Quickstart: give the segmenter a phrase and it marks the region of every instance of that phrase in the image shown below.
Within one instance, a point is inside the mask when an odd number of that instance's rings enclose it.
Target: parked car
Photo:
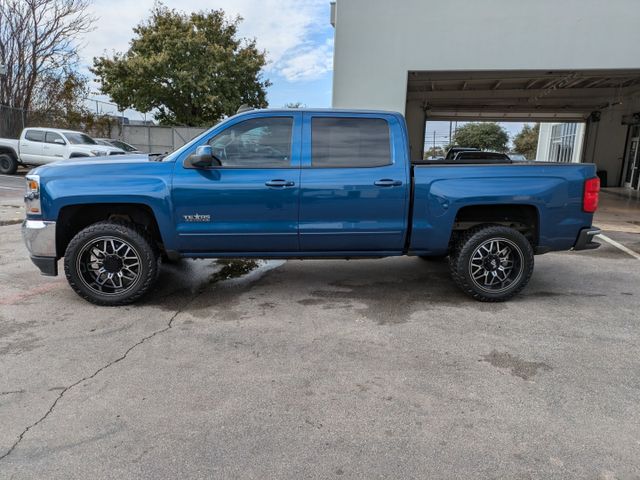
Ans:
[[[64,268],[69,284],[81,297],[100,305],[130,304],[152,288],[162,257],[218,258],[231,257],[279,258],[381,257],[407,255],[430,258],[448,256],[453,280],[462,291],[480,301],[504,301],[521,291],[528,283],[534,268],[534,255],[559,250],[598,248],[592,237],[600,232],[591,225],[598,201],[599,183],[594,164],[463,164],[465,160],[412,166],[406,125],[400,113],[318,110],[256,110],[230,117],[160,161],[113,159],[37,167],[27,175],[26,218],[22,232],[32,259],[44,275],[57,275],[58,258],[64,257]]]
[[[96,142],[102,145],[111,146],[120,149],[129,154],[144,154],[146,153],[127,143],[123,141],[115,139],[105,138],[94,138]]]
[[[86,157],[96,157],[114,155],[124,155],[124,151],[118,148],[100,145],[88,135],[81,132],[61,129],[45,128],[28,128],[23,130],[19,140],[0,139],[0,174],[14,174],[19,164],[28,165],[41,165],[71,158]]]
[[[446,157],[445,155],[445,160],[454,160],[458,153],[470,151],[471,152],[478,152],[481,150],[477,148],[467,147],[451,147],[447,152]]]
[[[513,161],[524,162],[528,161],[528,160],[525,155],[520,154],[516,153],[510,153],[508,154],[509,158]]]
[[[511,163],[511,159],[505,153],[479,151],[461,151],[456,154],[453,160],[454,162],[471,163],[475,161],[478,163]]]

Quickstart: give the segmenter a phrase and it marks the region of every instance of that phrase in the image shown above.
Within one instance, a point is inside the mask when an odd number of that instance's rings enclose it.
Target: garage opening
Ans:
[[[586,122],[517,122],[513,121],[499,122],[476,121],[472,122],[453,120],[431,120],[427,118],[426,122],[423,159],[428,160],[437,160],[444,156],[451,147],[469,147],[487,151],[507,153],[513,161],[542,161],[566,163],[577,163],[582,161]]]
[[[540,124],[542,142],[543,133],[548,141],[547,151],[536,155],[552,161],[583,161],[596,163],[606,177],[608,186],[626,186],[640,189],[640,152],[640,91],[640,70],[520,71],[408,71],[406,114],[414,159],[421,159],[430,146],[429,123],[446,122],[444,129],[448,134],[448,122],[496,122],[507,125]]]

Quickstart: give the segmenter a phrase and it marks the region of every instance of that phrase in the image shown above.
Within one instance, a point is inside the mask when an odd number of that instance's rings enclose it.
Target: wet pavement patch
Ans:
[[[211,276],[210,283],[214,283],[244,276],[256,269],[260,266],[258,262],[254,260],[217,260],[218,265],[222,265],[222,268]]]
[[[6,226],[19,224],[23,222],[23,219],[17,219],[13,220],[0,220],[0,227],[2,226]]]
[[[511,374],[525,380],[528,380],[537,374],[539,370],[544,371],[550,371],[553,369],[548,364],[541,362],[532,362],[524,360],[507,352],[499,352],[494,349],[491,353],[482,356],[482,360],[479,361],[490,363],[492,366],[503,369],[509,369]]]

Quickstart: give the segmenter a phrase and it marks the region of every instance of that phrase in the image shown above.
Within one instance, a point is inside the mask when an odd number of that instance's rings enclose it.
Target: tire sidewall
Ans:
[[[462,244],[453,259],[452,272],[457,283],[466,293],[479,300],[486,301],[504,301],[519,293],[528,283],[534,270],[534,253],[530,242],[518,231],[508,227],[496,226],[489,226],[472,233]],[[486,291],[478,286],[472,279],[469,267],[473,253],[483,243],[489,240],[502,238],[514,243],[520,251],[522,264],[519,278],[511,285],[504,290],[499,292]]]
[[[0,154],[0,174],[10,175],[14,174],[17,170],[18,163],[15,158],[8,154]],[[9,162],[9,167],[4,166],[7,161]]]
[[[65,273],[70,286],[83,298],[97,305],[112,306],[131,304],[146,293],[157,277],[159,257],[149,241],[141,232],[131,226],[119,223],[102,222],[90,226],[79,232],[71,241],[66,249],[64,263]],[[133,288],[123,293],[109,295],[100,293],[88,287],[82,279],[78,270],[78,258],[86,245],[105,235],[121,239],[132,245],[139,255],[141,265],[140,276]]]

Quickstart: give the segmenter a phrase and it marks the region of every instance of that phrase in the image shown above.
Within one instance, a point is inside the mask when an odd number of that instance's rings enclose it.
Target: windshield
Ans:
[[[98,143],[94,139],[87,135],[83,133],[77,132],[63,132],[64,135],[71,144],[82,144],[95,145]]]
[[[124,142],[117,140],[111,140],[111,144],[127,152],[131,152],[136,150],[136,148]]]
[[[219,122],[183,146],[171,153],[164,155],[160,155],[157,161],[166,161],[164,162],[173,161],[182,152],[190,148],[195,144],[196,144],[203,138],[209,135],[211,131],[222,123],[222,122]],[[229,120],[235,117],[229,117],[223,121],[223,122]]]

